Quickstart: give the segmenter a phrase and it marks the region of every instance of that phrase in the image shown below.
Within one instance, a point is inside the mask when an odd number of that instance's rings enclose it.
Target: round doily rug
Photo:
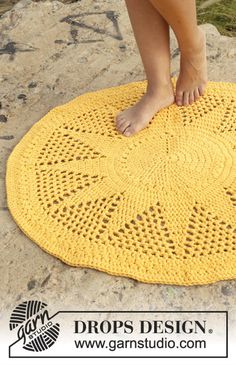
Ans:
[[[236,278],[236,84],[209,82],[204,96],[188,107],[179,107],[174,104],[156,113],[147,128],[132,137],[125,137],[117,132],[114,123],[114,117],[117,112],[134,104],[146,90],[146,80],[83,94],[63,105],[54,108],[32,127],[17,145],[8,159],[6,180],[8,204],[11,214],[23,232],[44,250],[72,266],[90,267],[115,275],[131,277],[143,282],[188,285],[212,283],[219,280]]]

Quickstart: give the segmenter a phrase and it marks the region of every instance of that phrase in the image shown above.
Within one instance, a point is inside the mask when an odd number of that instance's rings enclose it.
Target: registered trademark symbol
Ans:
[[[212,329],[208,329],[210,330],[208,331],[210,334],[214,332],[213,331]]]

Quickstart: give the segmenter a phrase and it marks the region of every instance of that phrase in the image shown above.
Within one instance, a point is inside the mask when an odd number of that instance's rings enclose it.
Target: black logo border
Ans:
[[[226,325],[226,356],[11,356],[11,347],[20,340],[19,339],[13,343],[9,347],[9,353],[8,351],[9,358],[228,358],[228,311],[79,311],[59,311],[54,314],[50,319],[51,319],[60,313],[225,313]]]

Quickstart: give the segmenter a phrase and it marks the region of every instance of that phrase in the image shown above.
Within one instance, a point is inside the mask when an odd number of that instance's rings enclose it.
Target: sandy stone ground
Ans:
[[[232,322],[235,320],[236,300],[236,280],[219,282],[210,285],[190,287],[141,283],[129,278],[111,276],[93,269],[75,268],[68,266],[45,252],[23,234],[12,218],[7,207],[5,185],[5,164],[10,153],[29,128],[55,106],[62,104],[85,92],[145,79],[143,68],[126,10],[124,1],[106,0],[100,1],[83,0],[79,3],[65,4],[57,1],[33,2],[29,0],[22,0],[10,11],[4,14],[0,21],[0,151],[1,155],[0,190],[0,241],[1,245],[0,272],[1,283],[0,302],[2,314],[24,300],[42,300],[57,308],[103,310],[228,310]],[[234,59],[236,54],[236,39],[220,35],[214,26],[208,24],[201,27],[206,30],[209,80],[236,82]],[[179,52],[175,38],[171,32],[172,76],[178,75]]]

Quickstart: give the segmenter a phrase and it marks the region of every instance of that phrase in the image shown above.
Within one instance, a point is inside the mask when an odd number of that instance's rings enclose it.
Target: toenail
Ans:
[[[124,134],[124,135],[128,137],[132,134],[128,131],[125,131]]]

